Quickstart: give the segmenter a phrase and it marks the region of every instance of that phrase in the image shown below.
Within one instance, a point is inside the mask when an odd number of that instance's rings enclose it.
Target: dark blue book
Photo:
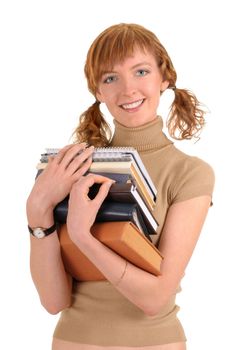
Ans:
[[[149,236],[149,231],[144,221],[138,205],[136,203],[116,202],[109,201],[105,201],[101,206],[97,214],[96,218],[96,222],[106,222],[125,221],[129,221],[133,223],[139,230],[142,233],[150,240],[151,240]],[[56,206],[54,213],[54,217],[55,221],[61,224],[67,223],[66,222],[68,211],[68,197]]]

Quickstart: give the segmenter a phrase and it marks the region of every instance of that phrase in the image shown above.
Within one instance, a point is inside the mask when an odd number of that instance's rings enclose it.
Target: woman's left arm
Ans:
[[[130,301],[149,315],[156,315],[173,294],[175,294],[194,249],[207,214],[212,198],[208,195],[198,197],[174,204],[169,208],[162,234],[159,248],[164,257],[161,270],[161,276],[155,276],[129,263],[126,266],[126,260],[119,256],[96,239],[90,234],[90,229],[94,222],[98,209],[105,198],[112,182],[97,175],[91,175],[82,178],[73,186],[70,195],[67,223],[68,231],[72,240],[79,248],[117,289]],[[90,200],[87,195],[89,188],[96,182],[101,183],[100,191],[94,199]]]

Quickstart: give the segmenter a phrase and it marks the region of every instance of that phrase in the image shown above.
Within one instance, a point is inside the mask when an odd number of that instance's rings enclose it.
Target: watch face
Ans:
[[[38,238],[42,238],[45,237],[45,234],[42,228],[35,228],[33,232],[33,235]]]

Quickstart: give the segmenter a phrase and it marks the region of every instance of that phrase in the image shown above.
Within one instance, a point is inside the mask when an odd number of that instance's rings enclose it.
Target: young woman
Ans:
[[[61,316],[54,333],[52,350],[135,349],[160,350],[186,350],[186,337],[177,316],[179,308],[175,303],[175,297],[180,288],[180,283],[199,236],[210,205],[214,183],[214,174],[210,166],[199,158],[186,155],[175,147],[162,131],[163,123],[157,112],[160,96],[167,89],[173,89],[175,96],[168,120],[168,128],[171,136],[180,139],[189,139],[198,134],[204,123],[204,114],[195,96],[187,90],[176,88],[177,76],[172,63],[166,51],[154,34],[141,26],[133,24],[119,24],[108,28],[96,38],[89,50],[85,66],[85,72],[89,89],[96,99],[95,103],[82,114],[76,133],[77,143],[64,147],[56,157],[50,159],[47,167],[36,181],[27,202],[27,210],[28,222],[31,232],[38,227],[44,228],[46,237],[38,239],[31,234],[31,273],[43,305],[50,313],[55,314],[61,311]],[[164,256],[161,276],[155,276],[129,263],[101,243],[90,234],[98,209],[108,193],[112,181],[104,177],[96,175],[83,176],[91,164],[91,156],[95,146],[131,146],[137,149],[158,191],[155,216],[159,224],[158,231],[152,240]],[[69,234],[72,240],[105,276],[105,281],[75,282],[66,272],[62,261],[58,236],[54,226],[53,209],[70,192],[70,197],[67,224]],[[114,119],[115,131],[112,137],[108,126],[100,110],[100,103],[105,103]],[[101,184],[99,194],[92,200],[88,200],[88,189],[96,182]],[[82,149],[81,155],[76,154]]]

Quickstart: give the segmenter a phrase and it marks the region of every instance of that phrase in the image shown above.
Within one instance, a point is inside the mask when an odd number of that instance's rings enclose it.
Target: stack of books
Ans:
[[[156,275],[160,274],[161,262],[163,257],[156,247],[152,244],[151,235],[155,234],[158,226],[158,224],[154,216],[157,191],[138,153],[134,148],[123,147],[115,148],[96,148],[92,156],[93,160],[89,172],[104,175],[116,181],[110,188],[108,196],[100,208],[91,231],[94,236],[111,249],[135,265],[147,271]],[[78,248],[70,239],[66,227],[66,221],[68,209],[68,197],[56,206],[54,213],[55,220],[60,224],[59,232],[59,236],[64,264],[67,271],[77,280],[98,280],[105,279],[102,274]],[[37,166],[38,174],[46,167],[50,155],[55,156],[59,150],[57,149],[47,149],[41,156],[40,162]],[[95,184],[90,188],[89,195],[90,198],[94,198],[99,189],[99,185]]]

